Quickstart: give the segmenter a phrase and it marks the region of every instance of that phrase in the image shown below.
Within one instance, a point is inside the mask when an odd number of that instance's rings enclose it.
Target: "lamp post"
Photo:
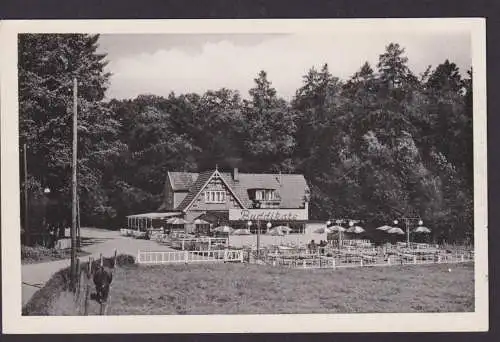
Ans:
[[[42,223],[43,233],[42,238],[43,236],[43,242],[45,246],[46,231],[48,230],[47,219],[47,208],[49,204],[49,199],[48,197],[51,192],[50,188],[49,187],[45,187],[43,193],[44,193],[43,202],[43,219]]]
[[[332,223],[329,219],[326,223],[326,227],[328,230],[328,228],[331,224]],[[339,247],[340,249],[341,237],[341,233],[339,230],[338,234],[339,232],[339,237],[338,241],[339,243]],[[327,236],[327,242],[328,240],[328,234]]]
[[[259,247],[260,242],[259,238],[259,234],[257,234],[257,260],[259,257],[259,249],[260,245]],[[247,222],[249,232],[253,223],[250,221]]]
[[[423,220],[419,217],[401,217],[403,218],[399,218],[404,222],[406,231],[407,239],[407,247],[411,246],[410,245],[410,224],[413,222],[417,222],[419,227],[423,225]],[[396,225],[400,222],[396,219],[394,221],[395,226]]]
[[[349,227],[351,227],[356,223],[362,222],[360,220],[348,219],[336,219],[335,222],[338,226],[340,226],[345,223],[348,222]],[[343,236],[343,232],[341,231],[339,231],[339,249],[342,245]],[[329,220],[326,222],[327,226],[327,227],[331,225],[333,221]]]

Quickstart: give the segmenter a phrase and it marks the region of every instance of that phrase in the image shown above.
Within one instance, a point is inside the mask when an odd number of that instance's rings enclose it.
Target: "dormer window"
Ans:
[[[248,189],[249,197],[252,201],[259,202],[279,202],[280,200],[279,192],[274,189]]]
[[[279,199],[275,190],[267,189],[263,189],[261,190],[256,190],[255,195],[255,200],[262,201],[270,201]]]
[[[225,203],[225,191],[205,191],[205,203]]]

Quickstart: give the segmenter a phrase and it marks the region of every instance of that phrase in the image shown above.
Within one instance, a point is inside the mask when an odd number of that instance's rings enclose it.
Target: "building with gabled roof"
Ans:
[[[187,222],[193,222],[197,219],[203,219],[213,225],[228,224],[235,228],[244,228],[247,220],[273,221],[273,225],[281,224],[290,226],[292,229],[303,230],[304,223],[308,220],[308,206],[310,191],[304,176],[299,174],[284,174],[278,173],[272,174],[240,173],[237,168],[230,172],[223,172],[217,169],[198,173],[186,172],[167,172],[164,191],[164,199],[159,211],[167,211],[178,212]],[[189,232],[194,230],[194,225],[187,224]]]

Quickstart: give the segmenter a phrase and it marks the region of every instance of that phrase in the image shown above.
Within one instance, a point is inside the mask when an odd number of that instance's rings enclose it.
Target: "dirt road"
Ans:
[[[82,246],[82,250],[91,253],[91,257],[98,258],[102,252],[103,257],[109,257],[113,256],[115,248],[119,254],[128,254],[135,257],[138,250],[150,250],[167,251],[172,249],[160,245],[154,241],[144,240],[139,240],[129,237],[122,237],[119,232],[100,229],[86,228],[81,228]],[[22,305],[24,306],[38,289],[43,286],[53,274],[63,268],[70,266],[70,259],[33,264],[22,265]],[[88,256],[80,257],[81,261],[88,261]]]

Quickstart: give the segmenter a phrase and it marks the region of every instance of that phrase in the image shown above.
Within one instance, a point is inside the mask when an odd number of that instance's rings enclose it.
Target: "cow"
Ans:
[[[110,285],[112,281],[112,273],[111,269],[99,265],[94,272],[93,280],[96,288],[96,300],[101,304],[104,302],[106,302],[109,294]]]

